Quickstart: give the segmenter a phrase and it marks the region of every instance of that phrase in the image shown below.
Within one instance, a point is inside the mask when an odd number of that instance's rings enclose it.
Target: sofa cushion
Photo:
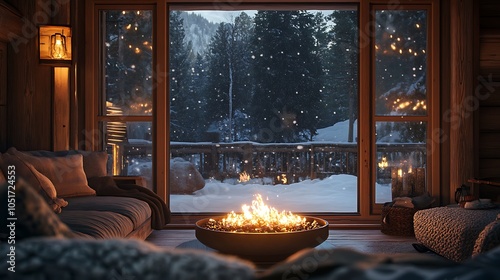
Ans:
[[[500,220],[497,215],[497,219],[486,226],[479,235],[478,239],[476,241],[472,255],[475,256],[490,250],[500,245]]]
[[[16,242],[30,237],[39,236],[70,237],[74,237],[73,233],[65,224],[61,222],[57,215],[50,209],[48,205],[35,189],[30,186],[23,178],[17,178],[15,188],[15,215],[17,219],[15,221],[15,230],[14,237]],[[10,223],[8,213],[8,203],[3,203],[8,201],[8,197],[9,185],[0,185],[0,194],[1,204],[0,218],[1,222],[0,231],[3,237],[12,236],[11,230],[6,225]]]
[[[78,211],[63,211],[58,217],[73,231],[85,234],[87,236],[99,239],[114,238],[126,238],[134,229],[134,225],[131,219],[118,213],[107,211],[100,211],[88,210]]]
[[[457,207],[438,207],[417,211],[414,216],[414,222],[415,236],[416,240],[434,252],[454,261],[461,262],[471,257],[473,252],[476,241],[482,230],[489,224],[496,219],[498,213],[500,213],[500,209],[480,210],[473,210]]]
[[[83,168],[87,178],[106,176],[107,174],[107,168],[108,154],[104,151],[94,151],[74,150],[70,150],[51,152],[53,151],[36,150],[38,151],[30,151],[24,152],[31,155],[39,157],[65,157],[70,155],[79,154],[83,155]]]
[[[7,152],[16,156],[25,162],[31,164],[41,173],[48,177],[54,185],[57,191],[57,195],[64,198],[69,197],[95,195],[95,191],[89,187],[83,167],[83,156],[80,154],[71,155],[64,157],[36,157],[23,152],[18,151],[14,148],[10,148]]]
[[[126,197],[102,196],[88,196],[86,197],[80,197],[68,198],[69,205],[65,208],[63,212],[78,211],[86,211],[93,210],[91,211],[113,212],[118,213],[132,220],[133,230],[142,225],[145,221],[151,217],[151,209],[146,202],[134,198]]]
[[[26,181],[28,185],[36,189],[43,197],[52,209],[57,213],[61,212],[61,207],[65,207],[68,203],[63,199],[58,197],[56,188],[53,184],[49,179],[34,168],[31,164],[26,162],[21,159],[16,155],[10,154],[2,154],[0,157],[0,167],[4,173],[7,171],[9,166],[15,166],[16,178],[22,178]]]

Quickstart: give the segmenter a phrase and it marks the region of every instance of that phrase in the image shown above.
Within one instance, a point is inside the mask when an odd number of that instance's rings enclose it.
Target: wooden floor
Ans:
[[[416,242],[415,237],[399,236],[392,236],[381,233],[380,230],[346,230],[334,229],[329,231],[329,236],[325,243],[327,247],[345,247],[367,253],[416,253],[411,244]],[[171,248],[187,248],[196,243],[195,231],[191,229],[167,229],[162,231],[155,230],[146,240],[160,247]]]

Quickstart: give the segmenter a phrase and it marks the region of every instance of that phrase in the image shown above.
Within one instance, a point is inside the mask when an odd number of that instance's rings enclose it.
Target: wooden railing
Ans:
[[[171,142],[170,147],[171,158],[180,157],[195,164],[204,178],[214,178],[218,179],[233,178],[238,178],[240,173],[245,172],[255,178],[275,178],[279,175],[286,174],[288,180],[292,182],[301,178],[322,178],[335,174],[357,174],[358,154],[358,147],[356,143],[322,143],[264,144],[252,142],[222,143],[197,143]],[[386,157],[388,161],[393,162],[411,158],[415,165],[425,165],[425,154],[426,148],[425,144],[412,144],[377,144],[377,153]]]
[[[264,144],[252,142],[218,143],[200,142],[170,142],[170,158],[179,157],[191,162],[195,165],[204,178],[214,178],[220,180],[228,178],[239,178],[240,173],[245,172],[253,178],[272,178],[280,180],[279,176],[285,175],[289,183],[305,178],[323,178],[336,174],[346,174],[357,175],[358,165],[358,145],[354,143],[324,143],[320,142],[308,143],[294,143]],[[426,159],[426,145],[418,143],[392,144],[380,143],[376,145],[378,159],[385,157],[389,163],[402,163],[406,160],[410,160],[414,167],[424,167]],[[153,152],[151,142],[137,142],[133,143],[121,143],[115,156],[116,165],[118,170],[116,174],[125,175],[121,170],[126,171],[131,160],[141,158],[145,161],[151,160]],[[383,170],[377,169],[377,179],[390,181],[390,169]]]

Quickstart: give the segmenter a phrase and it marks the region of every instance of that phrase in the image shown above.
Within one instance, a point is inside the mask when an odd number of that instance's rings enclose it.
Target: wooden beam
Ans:
[[[475,70],[474,68],[476,28],[477,16],[474,15],[475,7],[473,0],[452,0],[450,4],[450,40],[451,44],[450,53],[450,77],[450,90],[451,94],[450,103],[450,113],[444,116],[450,124],[450,193],[453,194],[453,190],[474,176],[474,115],[475,107],[473,107],[475,82],[474,75]]]
[[[53,150],[56,151],[69,149],[69,135],[70,117],[69,119],[70,111],[70,95],[69,68],[65,67],[54,67],[54,81],[53,104]]]
[[[8,42],[15,37],[19,36],[22,32],[22,27],[23,23],[21,14],[16,10],[2,0],[0,0],[0,41]]]
[[[7,114],[7,109],[6,105],[7,99],[7,58],[6,60],[7,54],[7,44],[3,42],[0,42],[0,153],[6,150],[7,118],[6,120]]]

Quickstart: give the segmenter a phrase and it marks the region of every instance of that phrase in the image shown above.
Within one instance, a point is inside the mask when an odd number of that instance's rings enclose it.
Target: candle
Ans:
[[[392,198],[400,197],[402,194],[402,170],[397,168],[392,168],[391,171],[391,184]]]
[[[415,190],[415,192],[416,195],[421,195],[425,193],[426,190],[425,189],[426,182],[425,177],[425,168],[416,168]]]
[[[403,192],[404,196],[412,196],[414,191],[415,179],[414,173],[412,172],[407,172],[409,173],[405,173],[403,177]]]

